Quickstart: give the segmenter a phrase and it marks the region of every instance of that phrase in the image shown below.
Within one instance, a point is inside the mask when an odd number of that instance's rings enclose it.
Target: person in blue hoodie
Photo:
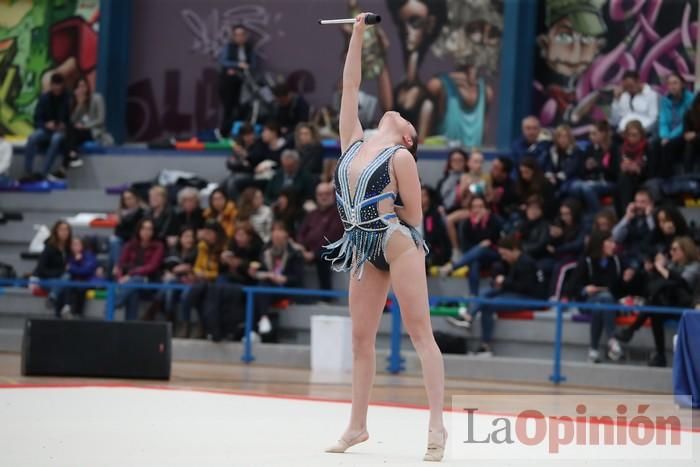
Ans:
[[[676,161],[681,161],[684,154],[684,115],[691,107],[694,97],[693,93],[688,89],[684,80],[679,74],[672,72],[666,78],[667,95],[661,97],[660,102],[659,125],[659,139],[651,162],[650,173],[657,174],[664,178],[673,175],[673,166]]]
[[[70,254],[66,266],[66,270],[70,281],[90,281],[97,278],[98,264],[96,257],[92,252],[85,248],[83,240],[79,237],[73,237],[70,246]],[[67,305],[69,306],[71,315],[75,317],[83,317],[84,311],[86,289],[82,288],[72,288],[68,287],[62,289],[55,303],[55,316],[60,319],[63,308]]]

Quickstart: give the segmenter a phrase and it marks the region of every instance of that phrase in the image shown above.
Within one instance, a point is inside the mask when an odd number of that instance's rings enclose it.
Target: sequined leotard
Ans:
[[[392,179],[391,160],[396,151],[404,146],[399,145],[386,148],[362,169],[353,190],[350,181],[350,166],[362,144],[362,140],[358,140],[349,147],[339,160],[335,173],[335,188],[337,205],[345,232],[341,239],[327,246],[324,257],[331,262],[336,271],[353,271],[360,279],[364,264],[367,260],[380,270],[389,271],[389,265],[385,256],[385,251],[388,240],[394,232],[398,231],[414,240],[417,247],[427,249],[421,235],[415,228],[400,221],[394,210],[394,206],[402,206],[397,193],[391,189],[396,185]],[[387,200],[392,202],[382,204],[384,212],[380,212],[380,203]]]

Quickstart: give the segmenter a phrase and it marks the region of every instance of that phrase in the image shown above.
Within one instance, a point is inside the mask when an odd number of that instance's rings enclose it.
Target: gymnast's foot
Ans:
[[[366,429],[360,430],[347,430],[343,436],[332,446],[326,448],[325,452],[332,453],[343,453],[350,447],[363,442],[369,439],[369,435]]]
[[[424,461],[439,462],[443,459],[446,444],[447,432],[443,427],[441,430],[429,430],[427,450],[423,459]]]

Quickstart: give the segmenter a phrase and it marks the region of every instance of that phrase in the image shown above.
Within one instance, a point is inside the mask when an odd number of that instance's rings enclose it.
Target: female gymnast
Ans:
[[[430,319],[424,259],[426,247],[416,227],[422,224],[421,190],[415,157],[417,142],[416,129],[396,112],[386,112],[380,120],[376,134],[365,141],[358,115],[358,96],[361,80],[361,54],[366,12],[356,17],[343,72],[343,85],[340,116],[340,133],[342,154],[335,173],[335,185],[337,204],[345,231],[343,238],[327,247],[327,257],[337,271],[351,271],[349,290],[349,305],[352,324],[353,369],[352,374],[352,406],[349,424],[341,438],[325,451],[339,453],[369,438],[366,423],[369,398],[375,372],[375,339],[390,285],[398,299],[404,324],[420,359],[429,403],[430,413],[427,451],[424,457],[425,461],[441,461],[444,454],[447,435],[443,419],[444,385],[444,366],[442,356],[433,336]]]

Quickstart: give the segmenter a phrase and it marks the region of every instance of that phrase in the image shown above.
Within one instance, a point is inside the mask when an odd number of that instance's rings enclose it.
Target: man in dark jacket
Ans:
[[[301,169],[300,164],[300,154],[295,150],[288,149],[282,152],[281,159],[281,166],[270,181],[266,190],[265,196],[268,203],[273,203],[284,189],[290,189],[297,195],[297,199],[302,201],[311,198],[313,186],[313,180],[309,173]]]
[[[537,195],[533,195],[527,200],[525,212],[525,222],[519,227],[518,232],[522,247],[522,251],[534,260],[539,260],[549,255],[546,247],[549,240],[549,222],[544,218],[543,209],[543,198]]]
[[[516,235],[511,235],[499,240],[498,251],[508,270],[507,274],[499,274],[493,280],[493,288],[481,296],[487,299],[518,300],[543,300],[546,295],[546,283],[543,273],[538,269],[534,260],[522,251],[520,243]],[[532,307],[504,306],[485,304],[476,306],[469,314],[462,315],[457,318],[447,318],[449,323],[456,326],[469,329],[473,318],[480,310],[481,314],[481,343],[475,353],[484,356],[491,356],[491,343],[494,325],[494,313],[498,311],[516,311]]]
[[[253,44],[249,42],[247,29],[241,25],[237,25],[232,28],[230,42],[222,48],[219,58],[219,63],[221,67],[219,82],[219,94],[224,108],[221,129],[221,134],[225,136],[229,134],[233,122],[238,116],[238,110],[242,85],[245,79],[246,74],[253,73],[257,63],[256,55],[253,49]]]
[[[35,130],[28,138],[25,150],[25,159],[24,174],[20,181],[24,182],[39,181],[47,177],[61,148],[70,116],[70,97],[66,90],[63,76],[57,73],[51,75],[49,91],[41,95],[35,108],[34,119]],[[44,166],[40,173],[35,173],[33,167],[34,158],[39,149],[47,143],[49,148],[46,150]]]
[[[544,140],[540,140],[541,128],[539,120],[534,116],[527,116],[522,121],[522,135],[512,142],[511,147],[511,157],[515,166],[521,162],[526,157],[533,157],[539,161],[545,157],[549,149],[551,142]]]
[[[324,291],[332,289],[330,262],[321,257],[322,247],[341,238],[344,230],[336,207],[333,186],[329,183],[320,183],[316,188],[316,200],[317,208],[306,215],[297,235],[297,241],[304,247],[303,256],[307,263],[315,263],[320,287]]]
[[[279,124],[283,135],[293,139],[293,134],[297,124],[309,121],[309,105],[303,97],[292,92],[287,85],[283,83],[276,86],[273,91],[275,97],[276,103],[273,115],[274,120]]]
[[[618,245],[622,245],[623,249],[623,258],[630,267],[639,269],[646,258],[650,253],[650,244],[655,225],[654,214],[654,204],[650,193],[645,189],[641,189],[636,192],[633,202],[628,205],[624,216],[615,226],[612,231],[613,238]]]

